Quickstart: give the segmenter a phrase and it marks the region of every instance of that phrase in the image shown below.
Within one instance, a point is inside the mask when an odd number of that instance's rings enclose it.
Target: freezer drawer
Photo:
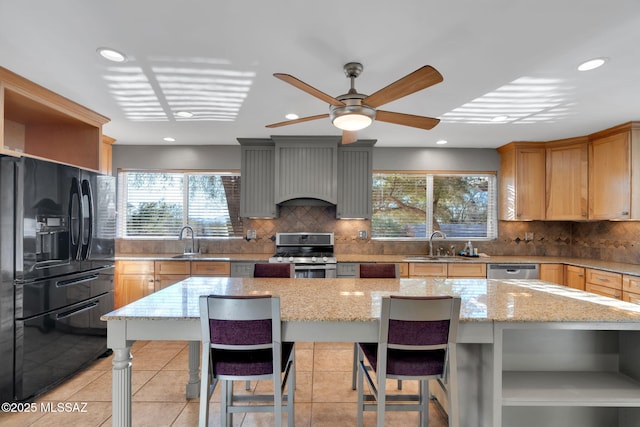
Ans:
[[[111,267],[79,273],[28,283],[16,283],[16,292],[15,315],[16,319],[24,319],[86,300],[114,289],[113,278],[114,267]]]
[[[16,400],[24,400],[41,393],[74,373],[107,351],[106,330],[106,323],[99,318],[113,309],[113,293],[109,292],[100,296],[53,311],[26,319],[16,321],[16,360],[14,390]]]

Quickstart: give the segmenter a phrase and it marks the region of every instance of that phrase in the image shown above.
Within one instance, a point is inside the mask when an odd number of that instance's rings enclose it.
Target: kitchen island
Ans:
[[[461,426],[616,426],[640,426],[640,306],[539,281],[468,279],[268,279],[209,277],[192,277],[103,316],[108,323],[108,346],[114,350],[113,367],[113,426],[131,426],[131,366],[130,347],[134,340],[190,340],[190,375],[186,394],[193,398],[198,392],[199,337],[198,297],[207,294],[273,294],[281,297],[284,340],[290,341],[373,341],[377,339],[380,302],[382,295],[456,295],[462,298],[458,343],[460,406]]]

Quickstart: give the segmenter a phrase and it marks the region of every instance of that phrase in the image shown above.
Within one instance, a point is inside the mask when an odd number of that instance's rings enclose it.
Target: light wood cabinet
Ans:
[[[508,144],[497,149],[500,154],[500,208],[499,219],[504,220],[545,220],[545,187],[546,155],[544,145],[539,143],[529,143],[521,142]]]
[[[0,66],[0,111],[4,111],[0,125],[0,154],[15,156],[29,156],[71,165],[95,171],[101,171],[100,157],[102,138],[102,127],[109,119],[23,78]]]
[[[409,263],[409,277],[434,277],[447,278],[447,263]]]
[[[189,261],[168,261],[164,260],[162,261],[155,261],[154,266],[155,290],[156,291],[163,289],[171,285],[190,277],[191,266]]]
[[[155,291],[154,261],[115,261],[115,268],[114,303],[114,308],[118,308],[152,293]]]
[[[640,304],[640,277],[637,276],[623,275],[622,283],[623,289],[622,298],[624,301],[631,302],[636,304]]]
[[[105,135],[103,135],[101,144],[100,145],[100,151],[99,170],[102,174],[109,175],[113,175],[112,166],[112,146],[115,141],[115,139]]]
[[[588,268],[586,269],[585,288],[586,291],[618,299],[622,299],[622,274]]]
[[[640,219],[640,197],[632,193],[640,187],[640,123],[632,122],[592,135],[589,147],[589,219]]]
[[[463,263],[449,263],[447,266],[447,277],[458,278],[486,278],[486,264],[482,263],[477,263],[465,262]]]
[[[539,276],[540,280],[557,284],[561,285],[565,285],[564,278],[564,264],[548,264],[544,263],[539,265]]]
[[[585,268],[571,265],[565,265],[564,284],[568,287],[584,291],[585,289]]]
[[[546,220],[588,220],[588,137],[582,137],[568,140],[557,141],[546,144]]]
[[[231,270],[230,266],[230,262],[210,261],[191,261],[191,276],[229,276]]]

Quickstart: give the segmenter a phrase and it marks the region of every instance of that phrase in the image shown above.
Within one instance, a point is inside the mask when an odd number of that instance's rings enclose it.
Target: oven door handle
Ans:
[[[319,270],[336,269],[335,265],[331,264],[321,265],[314,265],[304,264],[300,265],[296,264],[294,268],[296,270]]]

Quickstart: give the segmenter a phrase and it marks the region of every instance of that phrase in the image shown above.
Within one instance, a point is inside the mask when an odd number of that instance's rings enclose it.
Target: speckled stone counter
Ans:
[[[199,349],[200,331],[198,300],[202,294],[270,294],[280,296],[283,322],[283,339],[289,341],[376,341],[381,297],[390,294],[413,295],[458,295],[462,300],[457,350],[460,426],[514,426],[524,419],[552,419],[564,427],[592,427],[604,425],[633,425],[616,422],[625,417],[640,418],[640,306],[539,281],[468,279],[269,279],[210,277],[193,277],[150,295],[103,316],[108,323],[108,346],[114,351],[112,377],[112,424],[119,426],[132,426],[131,395],[132,362],[130,347],[135,340],[189,340],[189,379],[186,386],[186,397],[197,397],[199,385]],[[535,416],[527,412],[532,406],[536,409]]]
[[[381,296],[390,294],[423,296],[436,295],[453,295],[461,297],[461,322],[499,321],[504,322],[581,322],[598,321],[609,322],[640,321],[640,306],[540,281],[520,280],[452,279],[441,280],[427,278],[399,279],[267,279],[213,277],[192,277],[114,311],[104,316],[102,320],[121,320],[131,318],[152,320],[171,319],[198,319],[198,296],[209,294],[269,294],[281,296],[282,320],[304,322],[368,322],[377,320]]]

